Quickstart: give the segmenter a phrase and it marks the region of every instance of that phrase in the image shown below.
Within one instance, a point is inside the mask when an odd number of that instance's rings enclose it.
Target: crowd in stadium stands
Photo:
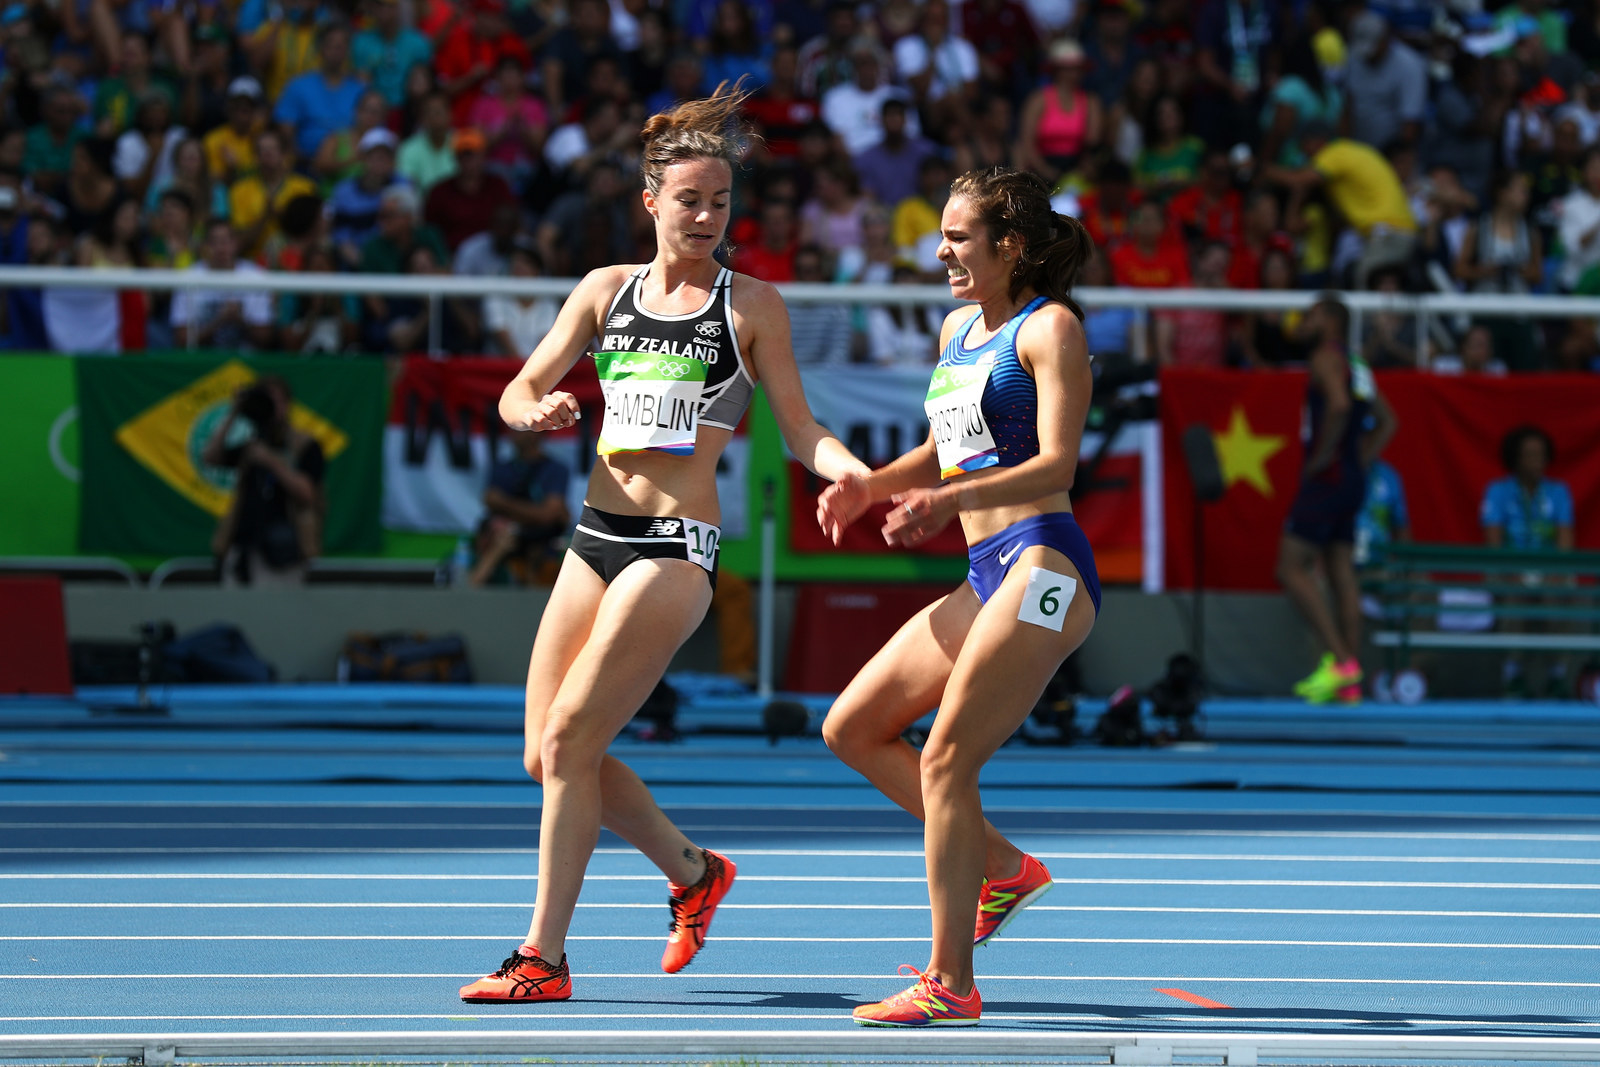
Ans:
[[[1036,170],[1055,184],[1058,207],[1083,219],[1101,251],[1090,281],[1121,286],[1600,294],[1600,3],[1595,0],[877,0],[0,0],[0,264],[411,274],[574,276],[600,264],[651,258],[653,231],[636,195],[638,131],[646,115],[743,77],[753,138],[730,232],[733,266],[770,281],[939,282],[939,213],[953,174],[1002,163]],[[4,300],[0,345],[25,350],[112,351],[181,346],[387,353],[422,349],[433,331],[449,352],[524,355],[551,324],[550,300],[446,299],[436,325],[426,299],[363,296],[10,289]],[[1359,344],[1376,367],[1415,363],[1419,350],[1464,373],[1594,368],[1600,363],[1595,321],[1460,320],[1432,323],[1422,338],[1410,316],[1367,315]],[[1128,309],[1096,308],[1087,323],[1096,354],[1180,364],[1270,366],[1303,357],[1300,315],[1165,311],[1142,334]],[[923,363],[933,360],[938,315],[904,307],[793,306],[799,360]]]

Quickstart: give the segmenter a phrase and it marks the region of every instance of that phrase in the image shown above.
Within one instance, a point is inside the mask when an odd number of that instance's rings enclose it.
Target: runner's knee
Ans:
[[[526,772],[535,782],[543,783],[543,768],[540,745],[526,743],[523,756],[523,764]]]
[[[582,728],[579,716],[552,714],[548,721],[538,752],[541,773],[538,778],[542,782],[551,777],[566,778],[591,773],[597,773],[610,739],[592,736],[592,732]]]
[[[934,802],[939,798],[975,786],[981,765],[964,756],[959,746],[930,739],[922,749],[919,762],[921,785],[925,801]]]
[[[846,763],[875,747],[891,743],[899,736],[897,732],[892,732],[871,717],[855,713],[848,709],[842,710],[836,706],[835,710],[827,716],[822,725],[822,734],[825,742],[831,751]]]

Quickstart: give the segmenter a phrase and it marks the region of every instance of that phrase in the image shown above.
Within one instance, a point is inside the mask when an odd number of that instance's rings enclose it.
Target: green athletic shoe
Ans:
[[[1313,673],[1296,686],[1296,692],[1310,703],[1321,704],[1334,702],[1353,689],[1358,700],[1363,673],[1358,661],[1354,659],[1338,662],[1329,653]]]
[[[1325,687],[1326,683],[1325,675],[1336,666],[1336,661],[1332,652],[1326,652],[1322,657],[1317,666],[1311,674],[1294,684],[1293,691],[1295,695],[1308,699],[1312,693],[1319,691]]]

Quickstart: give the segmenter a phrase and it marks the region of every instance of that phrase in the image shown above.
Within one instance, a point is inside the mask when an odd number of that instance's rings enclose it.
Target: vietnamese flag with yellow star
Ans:
[[[1589,375],[1446,376],[1396,370],[1377,375],[1377,384],[1398,419],[1398,431],[1383,456],[1399,473],[1416,542],[1482,544],[1479,506],[1488,485],[1505,474],[1500,455],[1501,441],[1513,429],[1527,424],[1542,428],[1555,443],[1555,456],[1547,475],[1568,484],[1574,502],[1576,547],[1600,549],[1600,444],[1600,377]],[[1174,369],[1162,372],[1160,401],[1163,446],[1166,584],[1173,589],[1191,587],[1195,573],[1195,502],[1181,441],[1186,427],[1198,423],[1210,429],[1226,487],[1222,499],[1204,506],[1204,583],[1214,589],[1277,590],[1275,571],[1282,526],[1298,490],[1303,457],[1301,433],[1307,378],[1305,371],[1255,372]]]
[[[1307,375],[1297,371],[1252,373],[1173,368],[1161,373],[1160,388],[1166,530],[1166,585],[1174,589],[1191,587],[1194,580],[1196,503],[1182,445],[1183,432],[1191,425],[1202,424],[1211,431],[1226,488],[1220,500],[1204,505],[1204,583],[1211,588],[1262,590],[1277,588],[1275,569],[1282,526],[1298,489],[1303,452],[1300,434]]]
[[[220,357],[177,355],[76,360],[82,466],[79,548],[86,552],[174,557],[210,554],[210,539],[232,496],[234,471],[206,465],[200,458],[205,444],[230,409],[236,392],[266,374],[280,375],[294,392],[293,425],[320,441],[326,460],[325,484],[328,507],[322,543],[328,553],[369,554],[381,549],[381,430],[385,414],[386,384],[382,361]]]

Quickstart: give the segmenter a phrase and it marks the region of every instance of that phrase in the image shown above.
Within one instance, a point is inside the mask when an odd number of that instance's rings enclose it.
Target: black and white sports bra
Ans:
[[[731,312],[732,271],[721,269],[704,306],[684,315],[661,315],[642,307],[637,294],[649,269],[648,263],[634,270],[618,291],[609,308],[594,358],[607,405],[599,443],[599,454],[645,451],[691,454],[698,425],[733,430],[751,403],[755,383],[740,353]]]

